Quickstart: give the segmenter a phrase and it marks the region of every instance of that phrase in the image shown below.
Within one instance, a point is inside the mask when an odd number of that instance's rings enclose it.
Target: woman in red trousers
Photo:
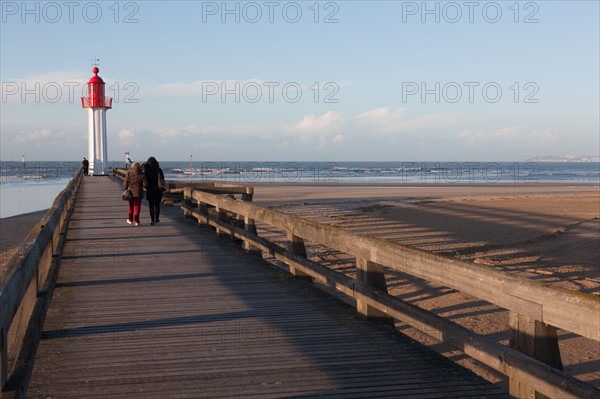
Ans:
[[[132,198],[129,200],[128,213],[128,218],[127,223],[130,224],[134,223],[137,227],[140,223],[139,214],[140,216],[140,209],[144,191],[143,190],[145,183],[145,176],[138,162],[135,162],[128,171],[124,180],[124,190],[130,190],[132,194]]]

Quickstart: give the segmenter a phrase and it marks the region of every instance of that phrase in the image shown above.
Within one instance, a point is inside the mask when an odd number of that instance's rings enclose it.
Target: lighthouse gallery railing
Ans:
[[[90,99],[86,97],[82,97],[81,99],[82,103],[82,108],[90,108],[92,107]],[[103,107],[108,108],[112,108],[112,102],[113,98],[105,97],[103,103]]]

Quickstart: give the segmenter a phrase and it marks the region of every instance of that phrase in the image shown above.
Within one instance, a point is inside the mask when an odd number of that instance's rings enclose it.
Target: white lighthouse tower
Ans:
[[[107,141],[106,122],[106,114],[107,110],[112,108],[112,98],[105,98],[105,83],[98,75],[99,69],[95,66],[92,70],[94,74],[88,82],[88,90],[87,97],[82,97],[82,108],[88,108],[88,149],[89,171],[89,175],[108,175]]]

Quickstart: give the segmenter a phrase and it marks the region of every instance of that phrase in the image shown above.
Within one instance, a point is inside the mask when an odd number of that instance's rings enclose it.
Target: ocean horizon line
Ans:
[[[309,163],[313,162],[326,163],[336,162],[343,163],[400,163],[404,162],[409,163],[417,162],[422,163],[438,163],[442,162],[447,163],[506,163],[523,162],[558,163],[600,163],[600,157],[592,156],[579,156],[574,159],[570,159],[565,156],[564,158],[540,158],[536,157],[513,160],[464,160],[450,159],[446,160],[442,159],[434,160],[329,160],[325,159],[315,160],[302,160],[298,159],[290,160],[269,160],[257,159],[235,160],[237,159],[221,160],[206,159],[196,160],[192,159],[193,162],[220,162],[231,163],[236,162],[240,163],[263,162],[290,162]],[[72,163],[81,162],[83,158],[76,159],[65,159],[53,160],[35,159],[29,160],[25,159],[24,163],[52,163],[65,162]],[[161,162],[189,162],[189,158],[181,160],[167,159],[157,159]],[[23,160],[6,160],[0,159],[0,163],[23,163]],[[124,164],[126,160],[109,160],[108,164]],[[132,161],[143,162],[147,159],[132,159]]]

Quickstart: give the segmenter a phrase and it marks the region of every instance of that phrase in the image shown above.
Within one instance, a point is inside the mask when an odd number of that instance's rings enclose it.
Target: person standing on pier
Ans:
[[[144,174],[140,167],[139,163],[135,162],[128,171],[125,177],[123,185],[124,185],[124,190],[130,190],[132,194],[132,198],[129,199],[128,210],[128,218],[127,223],[130,224],[134,223],[135,227],[140,224],[140,209],[143,196],[143,189],[146,184],[146,179]]]
[[[83,174],[86,176],[88,176],[89,165],[89,161],[84,157],[82,163]]]
[[[165,186],[164,174],[155,157],[152,156],[148,158],[145,164],[144,170],[146,178],[146,197],[149,203],[149,208],[151,219],[151,226],[159,222],[160,210],[160,204],[166,187]]]
[[[126,161],[125,162],[125,169],[129,170],[133,162],[132,161],[129,155],[131,154],[129,152],[125,152]]]

